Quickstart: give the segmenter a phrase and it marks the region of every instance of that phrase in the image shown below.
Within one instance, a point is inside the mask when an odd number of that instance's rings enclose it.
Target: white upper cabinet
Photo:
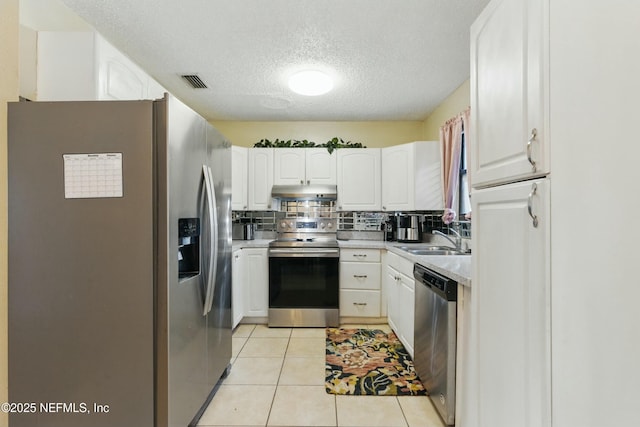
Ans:
[[[526,0],[492,1],[471,27],[471,134],[472,142],[469,146],[474,160],[470,165],[472,185],[476,187],[508,182],[543,175],[549,172],[548,123],[547,116],[548,112],[545,88],[548,84],[547,50],[548,28],[544,18],[545,2]]]
[[[274,185],[287,185],[336,184],[336,154],[330,154],[326,148],[277,148],[274,152]]]
[[[37,50],[37,100],[46,101],[87,100],[129,100],[161,98],[166,90],[129,59],[98,34],[94,32],[64,32],[42,31],[38,33]]]
[[[337,208],[343,211],[379,211],[381,207],[381,170],[380,166],[381,156],[381,150],[376,148],[343,148],[337,150],[337,189],[338,193]]]
[[[274,155],[274,185],[298,185],[306,183],[305,164],[305,154],[304,149],[298,148],[276,148]]]
[[[248,148],[236,146],[232,146],[232,210],[248,210]]]
[[[319,184],[336,185],[337,181],[337,155],[335,150],[330,154],[326,148],[305,148],[306,179],[308,184]]]
[[[270,148],[253,148],[249,150],[248,163],[248,210],[271,210],[271,198],[274,176],[273,167],[274,169],[274,149]]]
[[[437,210],[443,209],[441,177],[440,145],[438,141],[422,141],[382,148],[382,211],[390,211]]]

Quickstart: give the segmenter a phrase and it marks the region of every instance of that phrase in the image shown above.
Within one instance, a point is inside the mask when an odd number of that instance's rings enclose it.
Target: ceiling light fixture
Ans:
[[[330,91],[333,87],[333,82],[330,76],[322,72],[314,70],[306,70],[293,74],[289,79],[289,88],[293,91],[299,94],[309,96],[315,96],[324,94]]]

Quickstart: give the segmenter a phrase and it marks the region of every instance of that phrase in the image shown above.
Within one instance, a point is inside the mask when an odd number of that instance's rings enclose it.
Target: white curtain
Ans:
[[[440,138],[442,162],[442,178],[444,205],[445,209],[442,217],[445,224],[449,224],[455,220],[457,215],[453,205],[458,192],[459,180],[460,161],[462,144],[462,135],[463,129],[469,129],[470,109],[469,107],[465,111],[450,119],[440,128]],[[467,153],[469,152],[467,143]]]

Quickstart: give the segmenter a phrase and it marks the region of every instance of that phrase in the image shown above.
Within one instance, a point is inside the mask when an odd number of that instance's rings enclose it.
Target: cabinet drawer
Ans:
[[[356,249],[351,248],[347,249],[340,249],[340,261],[345,262],[345,261],[366,262],[380,262],[380,250],[376,249]]]
[[[367,317],[380,317],[380,291],[368,290],[356,290],[344,289],[340,291],[340,316]]]
[[[341,289],[364,289],[379,290],[381,281],[380,264],[378,263],[352,262],[340,262],[339,284]]]

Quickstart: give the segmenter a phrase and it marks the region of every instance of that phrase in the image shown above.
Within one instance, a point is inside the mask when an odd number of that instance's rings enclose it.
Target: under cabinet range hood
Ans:
[[[337,200],[337,186],[335,185],[309,184],[311,185],[274,185],[272,188],[272,197],[280,199],[314,199]]]

